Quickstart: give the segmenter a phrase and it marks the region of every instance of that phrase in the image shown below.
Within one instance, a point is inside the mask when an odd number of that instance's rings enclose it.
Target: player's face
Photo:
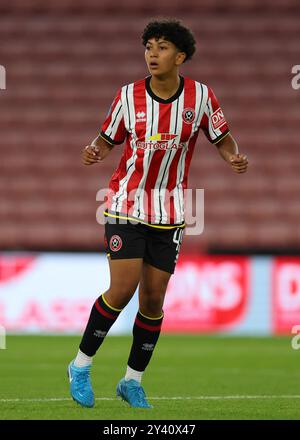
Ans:
[[[157,39],[153,38],[148,40],[145,51],[145,58],[150,74],[156,76],[166,75],[171,73],[181,65],[184,60],[185,56],[184,52],[180,52],[174,44],[162,38]]]

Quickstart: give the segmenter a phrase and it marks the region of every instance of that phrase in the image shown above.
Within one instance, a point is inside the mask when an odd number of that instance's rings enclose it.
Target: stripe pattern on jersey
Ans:
[[[213,113],[220,110],[218,102],[212,90],[205,85],[185,77],[183,91],[165,102],[161,98],[156,99],[154,93],[148,93],[145,79],[133,83],[125,86],[119,91],[112,105],[108,115],[102,127],[101,136],[113,145],[123,142],[126,138],[126,144],[119,165],[112,177],[110,183],[111,194],[108,198],[107,206],[110,212],[122,213],[141,220],[146,223],[159,225],[170,224],[179,224],[184,222],[184,191],[187,187],[187,179],[189,169],[200,127],[212,144],[217,142],[229,132],[226,121],[218,128],[214,128],[212,121]],[[187,110],[191,110],[193,117],[191,123],[183,117]]]

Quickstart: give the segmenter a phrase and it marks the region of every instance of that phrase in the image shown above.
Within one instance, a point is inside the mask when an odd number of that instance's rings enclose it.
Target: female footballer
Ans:
[[[236,173],[245,173],[248,163],[246,156],[239,154],[237,144],[229,131],[228,125],[217,99],[211,88],[195,80],[179,75],[181,64],[191,59],[195,51],[195,40],[191,31],[176,20],[150,21],[142,33],[142,40],[145,50],[145,59],[150,75],[142,79],[122,87],[117,93],[98,137],[82,151],[83,164],[90,165],[103,161],[116,145],[125,144],[119,165],[110,179],[105,216],[105,239],[110,271],[110,287],[95,301],[76,356],[68,367],[71,395],[81,406],[90,407],[94,406],[94,397],[90,377],[90,371],[93,357],[101,345],[109,330],[138,287],[139,306],[133,328],[133,340],[125,376],[117,385],[117,395],[134,408],[151,408],[141,383],[143,373],[149,363],[158,340],[163,320],[163,303],[169,279],[174,272],[184,229],[184,191],[187,187],[189,169],[200,128],[204,132],[209,141],[216,146],[220,155]]]

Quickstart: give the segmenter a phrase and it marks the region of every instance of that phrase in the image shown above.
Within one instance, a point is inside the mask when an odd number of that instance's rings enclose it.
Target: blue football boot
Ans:
[[[131,379],[127,382],[124,378],[120,380],[117,386],[117,397],[121,397],[123,401],[126,401],[131,407],[138,408],[153,408],[153,406],[148,403],[146,397],[145,392],[143,388],[138,381]]]
[[[90,372],[91,366],[81,367],[81,368],[74,366],[74,361],[71,361],[68,367],[67,373],[69,378],[70,384],[70,392],[73,399],[82,406],[90,408],[94,406],[95,401],[90,378]]]

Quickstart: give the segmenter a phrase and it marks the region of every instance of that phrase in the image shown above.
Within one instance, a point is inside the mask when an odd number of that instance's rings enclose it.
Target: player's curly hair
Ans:
[[[196,43],[195,39],[191,30],[183,26],[180,21],[172,18],[158,21],[159,20],[154,20],[148,23],[143,32],[142,37],[142,42],[145,47],[149,39],[153,38],[158,39],[164,37],[168,41],[172,42],[180,51],[185,53],[186,55],[184,62],[191,59],[196,49]]]

